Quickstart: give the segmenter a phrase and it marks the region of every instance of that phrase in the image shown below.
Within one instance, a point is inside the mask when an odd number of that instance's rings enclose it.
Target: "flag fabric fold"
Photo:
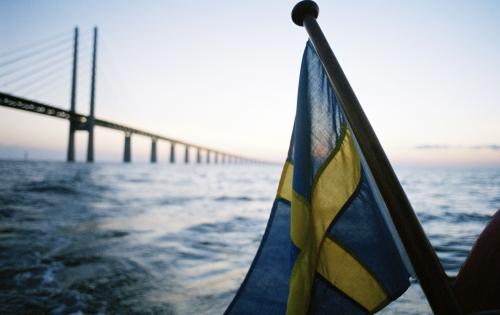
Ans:
[[[398,297],[408,288],[411,266],[382,199],[342,110],[337,96],[312,45],[308,41],[303,57],[300,77],[296,116],[290,149],[284,167],[266,231],[255,258],[246,277],[225,314],[367,314],[374,313]]]

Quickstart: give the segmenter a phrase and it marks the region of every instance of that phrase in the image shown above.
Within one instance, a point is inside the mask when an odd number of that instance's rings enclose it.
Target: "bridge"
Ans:
[[[79,29],[75,27],[73,38],[72,68],[70,110],[65,109],[8,93],[0,92],[0,106],[63,119],[69,120],[69,132],[67,152],[67,162],[75,162],[75,132],[83,131],[88,133],[87,157],[86,162],[94,163],[94,128],[97,126],[117,130],[124,133],[124,144],[123,161],[127,163],[132,161],[132,135],[140,135],[151,138],[151,148],[150,163],[157,163],[157,141],[165,141],[170,143],[170,151],[169,160],[171,164],[176,162],[175,150],[178,145],[184,148],[184,163],[190,163],[190,149],[194,148],[196,152],[196,163],[203,163],[202,154],[205,154],[205,163],[210,163],[212,158],[214,163],[259,163],[260,161],[230,153],[220,150],[161,135],[148,131],[101,119],[95,118],[95,92],[97,57],[97,46],[98,30],[95,26],[93,30],[93,45],[90,90],[90,114],[86,115],[76,112],[76,93],[79,38]],[[23,54],[0,64],[0,77],[5,76],[8,71],[1,72],[1,66],[16,62],[31,56],[31,54]]]

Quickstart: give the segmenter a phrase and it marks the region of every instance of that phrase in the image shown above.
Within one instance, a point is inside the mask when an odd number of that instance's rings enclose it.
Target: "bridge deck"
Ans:
[[[0,92],[0,106],[7,107],[50,116],[73,121],[77,123],[77,129],[86,130],[89,116],[81,114],[75,112],[73,113],[68,110],[63,109],[31,100]],[[142,135],[148,137],[156,139],[163,140],[173,143],[201,149],[215,153],[241,158],[235,155],[210,148],[172,138],[120,124],[105,120],[94,118],[95,125],[116,130],[122,131],[126,133]]]

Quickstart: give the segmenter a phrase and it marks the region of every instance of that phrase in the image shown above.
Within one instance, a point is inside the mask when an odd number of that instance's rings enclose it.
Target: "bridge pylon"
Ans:
[[[70,107],[70,118],[69,135],[67,153],[67,162],[74,162],[75,158],[75,139],[76,123],[74,117],[75,110],[76,104],[76,93],[77,81],[78,47],[79,29],[75,26],[74,33],[73,55],[72,74],[71,90]]]
[[[88,134],[87,161],[90,163],[94,162],[94,135],[95,113],[95,94],[96,72],[96,68],[97,46],[97,33],[98,35],[97,27],[94,27],[93,36],[93,52],[92,67],[90,99],[90,111],[89,118],[87,122]]]

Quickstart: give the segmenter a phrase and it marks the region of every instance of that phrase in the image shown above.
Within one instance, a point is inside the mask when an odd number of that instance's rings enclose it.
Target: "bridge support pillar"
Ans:
[[[152,138],[151,148],[151,152],[150,161],[152,163],[156,163],[157,161],[157,139]]]
[[[170,163],[175,163],[175,143],[173,142],[171,142],[170,157]]]
[[[87,162],[91,163],[94,162],[94,126],[93,117],[89,119],[88,136],[87,158]]]
[[[127,133],[126,135],[125,133],[124,151],[123,161],[126,163],[130,163],[131,161],[131,134]]]
[[[206,163],[209,164],[210,162],[210,151],[208,150],[206,150]]]
[[[72,121],[70,121],[69,132],[69,136],[67,152],[67,162],[74,162],[75,160],[75,130],[74,125]]]
[[[198,146],[197,151],[197,163],[200,164],[201,162],[201,150]]]
[[[217,164],[218,162],[218,153],[216,152],[213,154],[215,155],[214,158],[214,163]]]
[[[185,163],[189,163],[189,146],[186,145],[185,148],[185,157],[184,161]]]
[[[223,154],[221,160],[222,160],[222,164],[225,164],[226,162],[226,155]]]

